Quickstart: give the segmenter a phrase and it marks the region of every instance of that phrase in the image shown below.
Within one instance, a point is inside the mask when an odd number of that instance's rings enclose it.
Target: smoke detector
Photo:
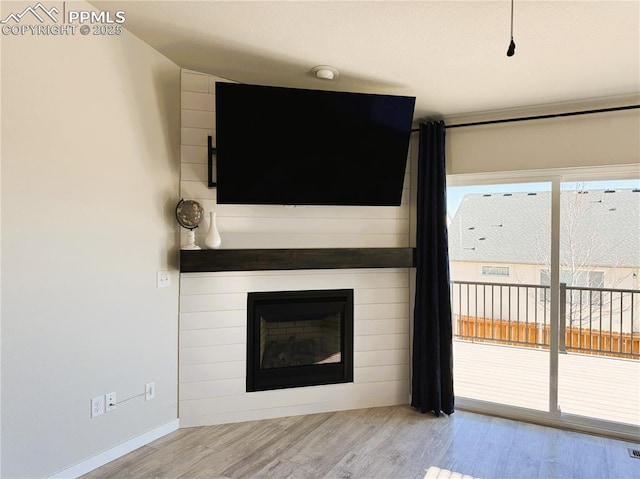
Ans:
[[[332,67],[324,65],[320,65],[315,67],[310,71],[319,79],[326,80],[330,81],[339,78],[340,74],[338,70]]]

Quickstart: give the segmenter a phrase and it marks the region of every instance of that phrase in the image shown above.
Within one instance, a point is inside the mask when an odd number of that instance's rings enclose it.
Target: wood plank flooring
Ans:
[[[307,479],[321,478],[364,479],[420,479],[431,465],[487,479],[640,479],[640,459],[630,457],[627,447],[640,448],[637,444],[461,411],[438,418],[430,414],[422,415],[406,405],[327,413],[213,426],[181,429],[85,475],[82,479],[143,479],[147,478],[170,479],[276,478]]]

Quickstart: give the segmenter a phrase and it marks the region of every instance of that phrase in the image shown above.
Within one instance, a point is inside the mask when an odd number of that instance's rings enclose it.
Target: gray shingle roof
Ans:
[[[451,261],[461,261],[538,264],[546,263],[550,252],[551,192],[522,193],[470,194],[465,196],[449,227],[449,251]],[[640,266],[640,191],[628,189],[612,190],[592,190],[581,192],[563,192],[561,198],[561,256],[566,260],[571,249],[575,257],[586,259],[594,266]]]

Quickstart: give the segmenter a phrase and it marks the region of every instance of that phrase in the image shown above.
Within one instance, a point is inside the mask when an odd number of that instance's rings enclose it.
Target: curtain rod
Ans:
[[[524,117],[482,121],[449,125],[445,125],[445,128],[456,128],[494,124],[544,119],[573,116],[626,110],[636,109],[640,109],[640,105],[627,105],[629,106],[612,107],[608,108],[588,110],[568,112]],[[411,132],[416,132],[420,129],[412,129]]]

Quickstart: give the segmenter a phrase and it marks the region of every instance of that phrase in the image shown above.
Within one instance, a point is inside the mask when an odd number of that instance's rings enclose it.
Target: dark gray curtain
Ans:
[[[437,417],[442,412],[450,415],[454,410],[452,339],[452,322],[450,300],[446,210],[445,129],[444,121],[419,124],[419,141],[417,205],[416,290],[414,316],[412,396],[411,406],[424,413],[432,411]]]

